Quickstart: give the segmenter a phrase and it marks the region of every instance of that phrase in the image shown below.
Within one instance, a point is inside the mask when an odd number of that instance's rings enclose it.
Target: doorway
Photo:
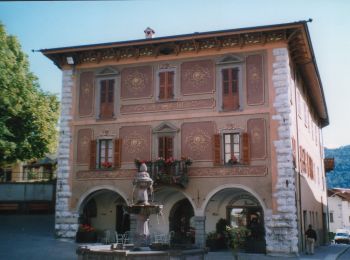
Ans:
[[[191,219],[194,215],[194,211],[190,202],[186,199],[182,199],[174,204],[170,212],[169,217],[169,231],[174,231],[174,235],[173,239],[175,244],[194,244],[195,232],[194,228],[191,224]]]

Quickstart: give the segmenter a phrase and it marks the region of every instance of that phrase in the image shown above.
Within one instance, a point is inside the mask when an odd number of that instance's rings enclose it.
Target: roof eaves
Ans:
[[[249,31],[259,30],[280,28],[300,25],[305,23],[308,21],[299,21],[297,22],[279,24],[251,27],[232,29],[212,31],[202,32],[197,32],[189,34],[185,34],[153,38],[132,40],[116,42],[112,42],[93,44],[62,47],[56,48],[42,49],[38,50],[43,53],[57,53],[70,51],[83,50],[94,48],[116,47],[120,47],[130,45],[139,45],[157,43],[171,41],[181,40],[189,38],[202,38],[210,36],[215,35],[234,33]]]

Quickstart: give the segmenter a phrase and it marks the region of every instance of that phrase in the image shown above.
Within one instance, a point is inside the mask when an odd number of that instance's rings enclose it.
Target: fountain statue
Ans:
[[[149,239],[149,230],[148,226],[149,216],[152,214],[162,214],[163,205],[155,204],[149,201],[149,195],[153,196],[153,181],[150,177],[147,171],[147,166],[143,163],[140,167],[140,171],[136,174],[133,182],[133,186],[132,203],[127,209],[130,214],[134,214],[136,218],[136,230],[134,236],[134,243],[135,247],[140,247],[144,250],[150,244]]]

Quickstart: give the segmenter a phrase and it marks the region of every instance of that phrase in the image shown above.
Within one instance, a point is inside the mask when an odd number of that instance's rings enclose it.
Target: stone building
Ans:
[[[63,237],[74,237],[79,223],[89,223],[97,229],[112,229],[121,232],[134,229],[133,216],[125,215],[124,208],[132,202],[132,180],[137,170],[134,160],[146,161],[155,182],[154,200],[164,205],[163,217],[159,219],[154,215],[150,220],[150,232],[166,233],[172,231],[185,233],[197,246],[205,246],[206,234],[214,230],[219,220],[224,219],[233,226],[249,226],[254,218],[262,229],[262,245],[268,254],[294,255],[303,250],[303,234],[308,224],[312,223],[319,235],[321,244],[325,237],[327,218],[326,210],[327,198],[324,173],[322,135],[320,130],[329,123],[326,103],[306,21],[292,23],[154,38],[152,29],[145,30],[146,39],[40,50],[62,70],[62,103],[58,165],[56,220],[56,235]]]

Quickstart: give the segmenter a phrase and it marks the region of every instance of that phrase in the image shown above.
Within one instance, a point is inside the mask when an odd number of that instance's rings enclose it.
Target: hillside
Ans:
[[[325,157],[334,157],[335,159],[335,167],[334,171],[327,173],[327,182],[328,188],[350,188],[350,145],[346,145],[348,146],[344,146],[337,148],[333,149],[329,149],[325,148]]]

